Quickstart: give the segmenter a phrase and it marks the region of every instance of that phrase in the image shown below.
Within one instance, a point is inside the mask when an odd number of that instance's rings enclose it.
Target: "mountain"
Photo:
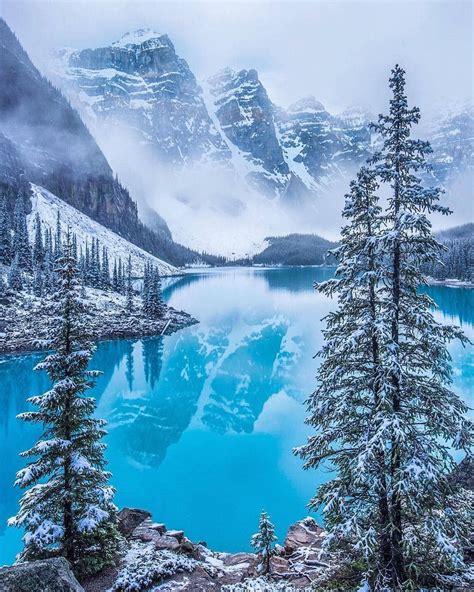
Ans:
[[[127,190],[114,175],[108,161],[83,122],[78,112],[72,108],[68,100],[37,70],[4,20],[0,19],[0,112],[0,153],[3,157],[0,163],[0,183],[9,186],[13,195],[20,184],[27,186],[26,181],[31,181],[59,196],[67,203],[134,244],[167,260],[182,264],[195,258],[196,254],[173,242],[170,231],[158,214],[154,213],[154,231],[145,226],[139,218],[137,206]]]
[[[474,167],[474,106],[468,102],[457,106],[431,124],[430,139],[433,150],[432,164],[435,177],[441,183],[448,184],[453,181],[465,171],[472,171]]]
[[[185,60],[179,56],[169,37],[141,28],[104,47],[78,50],[62,49],[55,53],[52,75],[92,128],[105,152],[133,189],[149,198],[148,204],[165,217],[173,232],[182,242],[186,236],[195,248],[241,254],[258,248],[265,236],[317,231],[324,233],[327,226],[335,227],[334,212],[340,212],[348,182],[362,162],[373,154],[378,140],[368,124],[376,118],[361,107],[354,107],[338,114],[331,113],[314,96],[307,96],[285,108],[275,104],[255,69],[235,70],[227,67],[199,83]],[[445,184],[452,192],[454,202],[460,194],[469,199],[474,162],[472,106],[449,111],[439,109],[428,130],[434,147],[432,181]]]
[[[280,237],[266,237],[267,245],[265,249],[253,257],[253,263],[269,265],[319,265],[331,262],[327,255],[329,250],[336,247],[337,243],[329,241],[317,235],[290,234],[292,235]]]
[[[203,101],[201,90],[186,61],[177,56],[173,44],[167,35],[161,35],[149,30],[140,29],[132,33],[128,33],[108,47],[78,51],[64,50],[58,54],[65,64],[77,88],[83,90],[81,97],[94,113],[113,125],[118,123],[139,131],[142,141],[149,146],[159,158],[174,164],[179,164],[197,159],[206,159],[217,161],[229,159],[230,153],[210,118]]]
[[[44,226],[55,233],[57,213],[60,213],[63,232],[68,226],[73,229],[79,248],[85,248],[86,241],[90,244],[91,237],[98,239],[101,246],[107,248],[109,259],[113,263],[114,259],[121,259],[125,264],[130,254],[133,277],[141,277],[145,262],[148,261],[158,268],[161,276],[171,276],[179,273],[177,268],[130,243],[125,239],[108,228],[100,224],[47,190],[37,185],[33,184],[31,188],[31,211],[28,217],[28,225],[30,234],[33,240],[35,229],[35,216],[37,212]]]

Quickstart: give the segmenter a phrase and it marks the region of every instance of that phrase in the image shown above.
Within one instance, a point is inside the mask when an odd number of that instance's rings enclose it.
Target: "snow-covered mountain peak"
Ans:
[[[127,48],[127,49],[132,47],[142,45],[151,41],[168,45],[169,44],[169,40],[168,36],[159,33],[149,28],[142,28],[134,31],[125,33],[120,39],[112,43],[112,47]]]
[[[325,112],[326,110],[321,102],[316,99],[313,95],[307,95],[307,96],[295,102],[288,107],[287,111],[291,113],[312,113]]]

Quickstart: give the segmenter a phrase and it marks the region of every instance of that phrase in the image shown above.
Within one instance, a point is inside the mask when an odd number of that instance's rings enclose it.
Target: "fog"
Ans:
[[[391,68],[397,61],[407,69],[407,89],[411,103],[419,104],[426,119],[452,102],[472,99],[472,3],[467,1],[329,2],[179,2],[2,0],[0,12],[41,71],[48,73],[50,51],[61,46],[80,48],[106,46],[132,29],[148,27],[169,35],[179,55],[185,59],[198,79],[205,79],[223,67],[256,68],[272,102],[284,106],[311,93],[333,114],[355,104],[375,113],[386,110],[389,97],[387,79]],[[341,221],[340,213],[350,178],[341,179],[307,209],[288,209],[257,193],[230,171],[207,167],[179,170],[159,162],[127,130],[107,127],[97,121],[85,119],[112,166],[139,204],[149,204],[166,220],[176,240],[199,250],[239,257],[260,250],[265,236],[311,231],[330,239],[338,238]],[[435,227],[440,228],[468,221],[472,216],[472,176],[465,175],[447,198],[456,215],[447,220],[435,220]]]
[[[174,43],[178,54],[184,57],[199,79],[205,78],[226,66],[237,68],[256,68],[273,101],[284,106],[308,94],[313,94],[332,112],[357,103],[377,112],[386,104],[387,90],[380,85],[395,62],[401,63],[407,70],[410,96],[425,111],[435,100],[467,99],[472,93],[472,5],[470,1],[443,0],[423,1],[322,1],[184,2],[97,0],[2,0],[1,13],[16,33],[35,62],[40,64],[51,48],[64,45],[78,48],[106,46],[129,30],[146,27],[168,34]]]

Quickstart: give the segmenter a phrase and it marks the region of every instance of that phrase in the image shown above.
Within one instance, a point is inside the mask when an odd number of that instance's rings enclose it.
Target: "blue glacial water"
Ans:
[[[291,450],[306,440],[304,399],[314,389],[318,361],[312,357],[322,344],[321,319],[334,303],[312,290],[313,282],[328,278],[332,271],[318,268],[240,269],[204,271],[171,281],[164,293],[171,306],[188,311],[201,322],[169,337],[105,342],[99,344],[91,367],[104,371],[93,391],[98,403],[97,415],[108,420],[107,457],[117,492],[116,505],[146,508],[152,512],[155,520],[183,530],[194,540],[205,540],[213,548],[230,551],[247,549],[250,535],[255,531],[261,509],[269,511],[281,541],[290,523],[307,514],[306,505],[318,485],[329,477],[326,472],[304,471]],[[17,454],[31,445],[39,434],[38,430],[15,419],[17,414],[27,409],[26,398],[49,387],[45,375],[31,370],[42,354],[0,357],[0,564],[11,563],[21,546],[21,533],[5,524],[16,511],[20,491],[12,486],[15,473],[24,463]],[[425,288],[439,305],[438,318],[461,324],[469,337],[474,341],[474,290],[436,286]],[[454,389],[472,402],[474,378],[474,348],[453,344]]]

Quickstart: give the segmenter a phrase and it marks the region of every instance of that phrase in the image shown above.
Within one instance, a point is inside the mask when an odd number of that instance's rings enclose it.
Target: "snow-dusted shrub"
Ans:
[[[120,571],[113,587],[113,592],[135,592],[147,590],[151,586],[158,583],[162,579],[170,577],[179,572],[192,572],[198,564],[196,560],[173,552],[168,550],[156,550],[153,543],[146,543],[134,542],[124,559],[125,565]]]
[[[243,582],[234,584],[224,585],[222,588],[222,592],[310,592],[311,588],[310,587],[303,589],[299,588],[297,589],[285,582],[273,582],[264,577],[260,577],[253,579],[248,579]]]

